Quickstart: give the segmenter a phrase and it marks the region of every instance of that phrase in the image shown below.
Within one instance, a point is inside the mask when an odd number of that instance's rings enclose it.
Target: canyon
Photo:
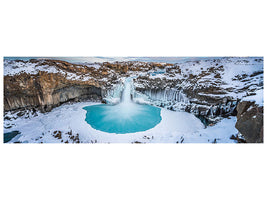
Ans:
[[[15,60],[4,60],[4,104],[5,120],[10,120],[5,113],[16,113],[20,112],[22,116],[29,111],[39,111],[43,113],[49,112],[54,108],[69,102],[85,102],[83,101],[110,103],[117,104],[123,92],[123,83],[126,77],[133,77],[133,82],[135,91],[132,97],[133,102],[143,103],[165,108],[174,111],[183,111],[194,114],[207,126],[212,126],[225,118],[232,116],[237,116],[237,120],[236,127],[244,138],[246,142],[263,142],[263,58],[237,57],[226,57],[224,58],[208,58],[204,60],[189,61],[185,61],[178,63],[164,63],[133,61],[110,62],[94,63],[72,63],[61,60],[45,59]],[[233,137],[238,138],[237,134]]]

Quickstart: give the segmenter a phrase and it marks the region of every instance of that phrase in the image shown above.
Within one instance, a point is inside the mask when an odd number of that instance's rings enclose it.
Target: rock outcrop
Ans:
[[[17,75],[4,77],[4,110],[6,111],[19,109],[24,108],[28,109],[35,108],[40,110],[43,112],[49,111],[53,108],[63,103],[71,100],[76,101],[87,99],[96,100],[101,98],[101,90],[100,86],[97,82],[89,81],[85,81],[69,80],[60,74],[53,73],[49,73],[40,71],[40,72],[36,74],[32,74],[22,73]]]
[[[263,108],[262,106],[260,107],[253,102],[249,101],[243,101],[238,104],[237,109],[237,121],[235,126],[244,137],[247,143],[263,143]]]

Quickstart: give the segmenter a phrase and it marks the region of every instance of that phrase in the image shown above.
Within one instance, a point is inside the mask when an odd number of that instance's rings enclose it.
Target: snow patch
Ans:
[[[256,104],[260,106],[263,106],[264,105],[263,94],[263,89],[261,90],[256,91],[256,95],[248,96],[243,98],[242,100],[245,101],[254,101],[255,103]]]

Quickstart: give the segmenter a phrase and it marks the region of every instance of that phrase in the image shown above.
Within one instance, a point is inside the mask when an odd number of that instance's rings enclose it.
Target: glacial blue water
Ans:
[[[82,108],[87,111],[87,112],[85,121],[93,127],[94,129],[110,133],[114,133],[121,134],[138,132],[147,130],[152,128],[156,126],[161,120],[161,109],[153,106],[147,105],[141,105],[135,104],[132,111],[129,113],[122,109],[125,109],[119,104],[114,106],[110,105],[100,104],[102,105],[95,105]]]

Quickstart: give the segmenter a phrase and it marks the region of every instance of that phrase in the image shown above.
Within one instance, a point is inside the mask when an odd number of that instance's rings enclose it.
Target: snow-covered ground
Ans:
[[[92,78],[94,78],[89,75],[91,74],[86,74],[86,76],[82,76],[81,74],[74,73],[67,71],[65,71],[54,66],[46,65],[38,65],[41,63],[35,63],[18,61],[8,60],[4,60],[4,76],[8,76],[6,75],[12,76],[17,75],[21,73],[34,74],[34,75],[38,74],[39,71],[50,73],[58,73],[64,76],[66,76],[66,79],[70,80],[74,80],[87,81]],[[100,65],[95,63],[96,64],[91,63],[86,65],[87,67],[91,67],[97,70],[100,68]],[[80,68],[85,66],[76,66],[76,68]]]
[[[83,143],[166,143],[212,143],[216,139],[216,143],[235,143],[235,141],[230,139],[231,135],[234,135],[238,133],[234,126],[236,121],[235,117],[224,119],[219,123],[213,126],[205,128],[201,121],[192,114],[184,112],[176,112],[165,109],[161,110],[162,121],[153,128],[143,132],[124,134],[107,133],[93,129],[85,120],[86,112],[83,107],[96,104],[98,103],[86,102],[70,104],[63,105],[54,109],[48,113],[38,113],[38,116],[30,116],[29,118],[19,117],[11,121],[13,125],[11,129],[4,128],[4,133],[18,130],[22,133],[13,138],[9,143],[17,142],[42,143],[48,143],[73,142],[73,138],[79,134],[79,141]],[[60,131],[62,135],[54,137]],[[10,113],[5,116],[13,117]],[[4,123],[9,123],[6,119]]]
[[[196,60],[182,60],[173,65],[165,66],[166,73],[156,73],[160,68],[151,69],[145,74],[140,75],[138,80],[136,78],[135,87],[137,88],[141,88],[145,90],[149,93],[149,88],[157,88],[158,80],[162,80],[161,88],[168,88],[181,90],[182,94],[185,90],[185,96],[189,98],[192,102],[202,106],[209,104],[213,101],[227,99],[233,101],[237,101],[245,98],[253,101],[257,101],[259,105],[263,105],[263,58],[255,57],[225,57],[221,58],[208,58]],[[163,104],[172,104],[172,101],[162,101],[165,96],[165,92],[160,98]],[[147,95],[152,98],[148,93]],[[175,99],[170,100],[176,100],[176,96]]]
[[[196,76],[199,80],[195,83],[194,82],[194,87],[207,87],[214,86],[221,87],[226,94],[235,98],[241,98],[247,95],[246,91],[240,92],[245,86],[250,87],[247,89],[253,89],[257,90],[262,87],[263,78],[263,60],[251,57],[228,57],[230,58],[210,59],[194,61],[190,61],[178,63],[181,70],[181,74],[177,73],[173,77],[169,77],[168,74],[159,74],[155,76],[149,76],[153,79],[157,78],[178,79],[184,79],[192,75]],[[184,84],[188,84],[189,87],[193,83],[185,81]],[[183,87],[187,87],[187,85],[182,85]],[[230,90],[228,89],[233,88]]]
[[[263,106],[264,104],[263,93],[263,89],[261,90],[256,91],[256,95],[244,97],[242,100],[245,101],[254,101],[255,103],[256,104],[260,106]]]

